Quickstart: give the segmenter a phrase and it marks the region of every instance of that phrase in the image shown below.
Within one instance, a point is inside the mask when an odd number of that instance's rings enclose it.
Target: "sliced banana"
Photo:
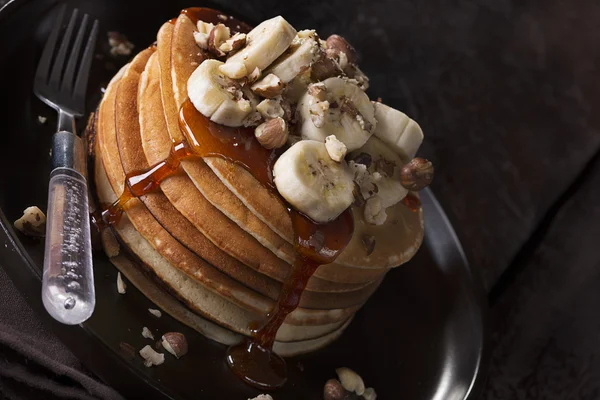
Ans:
[[[350,168],[354,173],[354,180],[359,185],[362,197],[368,202],[365,208],[365,218],[369,223],[382,224],[386,219],[385,209],[398,203],[408,194],[408,190],[403,187],[400,182],[400,174],[404,163],[400,156],[396,153],[385,143],[373,135],[364,146],[348,155]],[[367,212],[371,218],[367,217]]]
[[[225,64],[217,60],[205,60],[196,69],[190,77],[187,83],[188,95],[190,100],[198,111],[215,122],[223,125],[235,127],[243,125],[246,119],[253,110],[251,101],[244,97],[244,93],[240,87],[233,81],[224,75],[218,68]]]
[[[273,169],[274,182],[279,193],[295,208],[317,222],[325,222],[335,219],[354,202],[352,175],[345,161],[339,163],[334,161],[329,157],[325,145],[322,141],[302,140],[293,145],[278,158]]]
[[[393,148],[406,162],[414,157],[424,138],[423,133],[418,123],[410,118],[405,114],[384,104],[377,102],[373,102],[375,109],[375,117],[378,122],[374,132],[374,135]]]
[[[308,30],[299,32],[287,51],[278,58],[268,69],[264,74],[273,74],[279,77],[282,82],[287,83],[291,81],[302,72],[308,68],[319,57],[320,49],[318,38],[314,30]]]
[[[356,150],[364,145],[371,136],[377,124],[374,113],[374,107],[365,93],[355,84],[345,79],[338,77],[332,77],[321,82],[325,89],[326,100],[319,99],[312,94],[310,89],[300,98],[297,109],[301,118],[300,132],[303,138],[312,140],[323,141],[327,136],[334,135],[347,146],[348,151]]]
[[[262,71],[264,70],[283,53],[290,45],[298,32],[280,15],[271,19],[264,21],[247,34],[246,39],[246,46],[230,57],[226,63],[235,62],[240,62],[245,64],[246,70],[250,73],[257,68]]]

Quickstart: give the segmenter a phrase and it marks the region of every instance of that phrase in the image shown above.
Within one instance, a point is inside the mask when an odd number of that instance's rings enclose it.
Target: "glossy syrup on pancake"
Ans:
[[[324,224],[318,224],[288,206],[294,231],[294,243],[297,255],[291,274],[283,285],[276,307],[267,315],[267,321],[261,326],[257,323],[252,338],[228,349],[227,360],[232,370],[247,383],[262,389],[276,389],[286,382],[286,368],[284,360],[272,351],[276,333],[288,314],[298,307],[302,293],[309,279],[320,265],[332,263],[350,241],[354,228],[354,222],[350,210],[346,210],[336,219]],[[115,202],[92,216],[95,224],[99,228],[118,223],[128,201],[160,189],[160,182],[179,171],[181,160],[194,157],[218,156],[243,166],[262,184],[279,197],[272,179],[272,166],[282,150],[267,150],[258,143],[251,128],[231,128],[215,124],[195,109],[188,99],[180,109],[180,126],[187,140],[173,144],[169,157],[146,170],[127,173],[123,193]],[[192,8],[181,11],[195,22],[202,20],[208,22],[223,23],[238,31],[248,31],[251,27],[230,17],[224,22],[219,11],[203,8]]]

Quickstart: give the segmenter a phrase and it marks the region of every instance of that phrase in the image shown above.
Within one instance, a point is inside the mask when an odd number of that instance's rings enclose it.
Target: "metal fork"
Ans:
[[[98,21],[94,20],[90,33],[86,35],[89,18],[86,14],[78,24],[78,10],[74,9],[59,47],[57,45],[66,9],[64,5],[59,10],[57,19],[49,36],[37,68],[34,84],[34,93],[43,101],[58,112],[58,128],[53,137],[52,154],[52,170],[50,175],[42,292],[43,305],[52,317],[65,324],[78,324],[90,318],[95,306],[95,294],[92,264],[90,230],[84,146],[81,139],[76,135],[75,118],[84,116],[87,85],[98,31]],[[79,27],[75,40],[71,42],[72,34]],[[81,55],[81,47],[87,36],[87,43]]]

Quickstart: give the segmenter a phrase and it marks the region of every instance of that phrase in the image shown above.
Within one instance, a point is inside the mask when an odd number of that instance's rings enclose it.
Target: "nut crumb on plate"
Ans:
[[[147,345],[139,351],[140,356],[145,360],[143,364],[147,367],[150,367],[154,365],[161,365],[164,361],[165,358],[163,353],[159,353],[154,350],[150,345]]]
[[[36,237],[45,237],[46,221],[46,217],[44,213],[36,206],[32,206],[27,208],[23,212],[23,216],[14,222],[14,227],[21,232],[26,235]]]
[[[146,327],[144,326],[142,330],[142,336],[145,338],[149,339],[154,340],[154,336],[150,330]]]
[[[158,318],[160,318],[162,315],[161,311],[157,309],[153,309],[149,308],[148,311],[153,315]]]
[[[125,294],[126,292],[126,288],[127,286],[123,280],[120,272],[118,272],[117,275],[117,290],[119,294]]]
[[[273,400],[273,397],[271,395],[267,394],[261,394],[256,397],[248,400]]]

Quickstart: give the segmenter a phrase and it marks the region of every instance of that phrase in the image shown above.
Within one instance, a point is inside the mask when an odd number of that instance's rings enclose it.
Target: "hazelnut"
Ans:
[[[220,49],[221,45],[230,38],[230,30],[225,25],[221,24],[217,24],[210,32],[208,39],[208,50],[212,53],[218,57],[225,56],[225,52]]]
[[[341,75],[342,71],[336,62],[332,59],[326,56],[324,52],[323,52],[316,62],[314,62],[311,67],[311,80],[321,81],[326,79],[330,77]]]
[[[363,381],[361,377],[355,372],[348,368],[344,367],[336,369],[336,372],[343,388],[350,392],[354,392],[360,396],[362,396],[365,390],[365,386]]]
[[[287,142],[288,134],[287,124],[283,118],[277,117],[261,124],[255,129],[255,135],[260,144],[264,147],[268,149],[280,148]]]
[[[434,174],[434,168],[431,162],[425,159],[417,157],[413,159],[402,168],[400,178],[402,186],[407,189],[413,191],[419,191],[431,184]]]
[[[229,39],[222,45],[221,45],[220,49],[226,52],[231,52],[236,51],[240,49],[246,45],[246,41],[247,39],[246,34],[242,33],[237,33]]]
[[[285,113],[284,109],[279,102],[273,99],[265,99],[257,105],[256,109],[262,116],[266,120],[267,120],[279,117],[284,117]]]
[[[357,58],[356,51],[343,37],[336,34],[333,34],[327,38],[326,43],[327,51],[328,55],[340,58],[340,53],[344,53],[348,63],[353,64],[356,62]]]
[[[168,352],[172,354],[177,358],[184,356],[188,351],[188,343],[186,337],[182,333],[176,332],[165,333],[162,337],[162,345]]]
[[[248,78],[248,83],[252,83],[256,81],[260,78],[262,72],[258,67],[254,67],[256,68],[248,75],[247,80]]]
[[[269,74],[263,78],[259,81],[252,85],[251,89],[255,93],[260,96],[267,98],[272,98],[280,95],[285,87],[284,83],[277,76],[273,74]]]
[[[330,379],[325,383],[323,395],[324,400],[346,400],[350,399],[350,393],[343,388],[342,384],[338,380],[334,379]]]

